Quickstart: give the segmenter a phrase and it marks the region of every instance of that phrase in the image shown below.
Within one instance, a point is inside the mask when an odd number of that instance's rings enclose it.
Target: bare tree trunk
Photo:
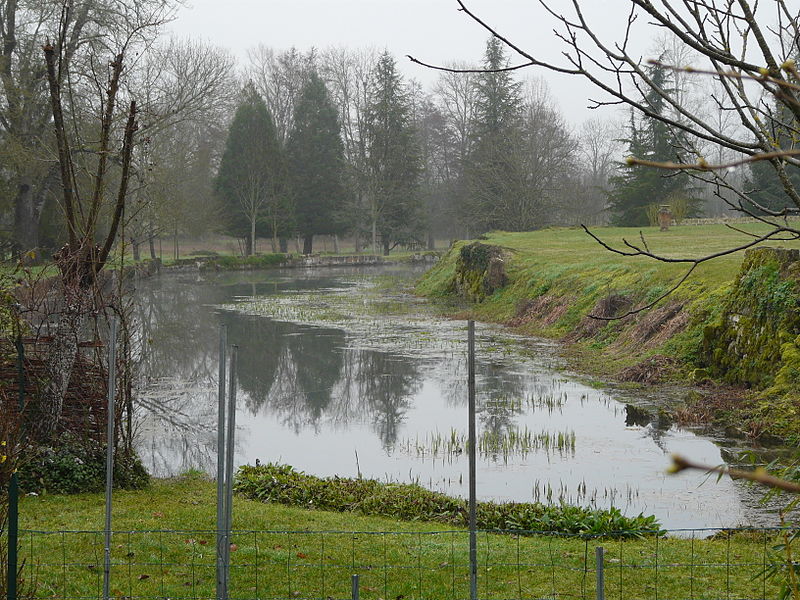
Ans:
[[[360,231],[357,228],[354,232],[354,249],[355,253],[359,253],[362,251]]]
[[[301,254],[301,243],[299,235],[297,235],[295,239],[296,243],[296,250],[298,254]]]
[[[308,255],[312,254],[313,238],[313,234],[310,234],[303,237],[303,254]]]
[[[340,252],[338,235],[337,234],[333,234],[334,253],[338,255]]]
[[[377,247],[377,220],[376,215],[373,214],[372,225],[372,252],[375,256],[378,254]]]
[[[277,253],[278,251],[278,244],[277,239],[275,235],[273,235],[271,239],[271,249],[272,253]]]
[[[283,253],[288,253],[288,239],[284,237],[280,237],[282,238],[279,238],[279,244],[280,252]]]
[[[150,255],[151,260],[156,260],[157,256],[155,246],[155,237],[153,234],[152,229],[148,236],[149,249]]]
[[[135,238],[131,238],[131,243],[133,255],[134,262],[138,262],[141,260],[140,249],[141,242]]]
[[[65,284],[64,298],[65,303],[56,328],[46,364],[48,381],[43,393],[39,410],[35,411],[35,422],[30,423],[31,430],[38,439],[45,441],[53,435],[61,418],[64,398],[72,375],[78,349],[78,339],[87,313],[86,304],[89,300],[89,291],[73,286],[74,290],[68,290]]]
[[[248,251],[248,255],[253,256],[256,251],[256,220],[255,215],[252,215],[251,220],[250,242]]]

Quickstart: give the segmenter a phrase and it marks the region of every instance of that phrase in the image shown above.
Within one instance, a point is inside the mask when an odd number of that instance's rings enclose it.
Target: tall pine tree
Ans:
[[[492,229],[513,229],[515,224],[507,222],[504,216],[512,212],[505,209],[513,202],[513,196],[519,188],[514,175],[520,173],[516,159],[521,145],[524,102],[521,93],[521,83],[514,81],[510,72],[501,70],[508,65],[503,43],[493,36],[487,43],[483,64],[485,71],[477,77],[475,94],[476,101],[472,131],[472,151],[468,157],[465,172],[468,194],[462,217],[467,228],[472,232],[482,232]]]
[[[419,151],[413,125],[411,95],[397,70],[395,60],[387,51],[379,57],[374,69],[366,114],[367,152],[366,164],[368,193],[374,248],[379,237],[385,256],[397,244],[420,243],[424,235],[422,224],[422,209],[419,191],[419,181],[422,168]]]
[[[223,211],[228,232],[247,240],[247,254],[254,254],[256,236],[264,227],[274,240],[284,233],[291,219],[291,212],[286,193],[286,170],[285,159],[278,140],[273,119],[265,103],[252,86],[247,85],[230,127],[215,186],[216,195]]]
[[[337,110],[331,100],[325,84],[316,72],[311,72],[294,109],[293,124],[287,143],[287,157],[292,193],[294,201],[296,230],[304,239],[304,255],[312,252],[314,234],[336,234],[343,229],[342,213],[345,199],[344,172],[345,164],[341,130],[337,117]]]
[[[694,197],[694,192],[686,173],[666,173],[661,170],[622,163],[617,174],[609,179],[612,189],[608,196],[608,207],[612,214],[612,223],[619,226],[644,226],[648,224],[648,206],[669,204],[677,198],[685,198],[689,205],[689,216],[696,214],[700,200]],[[631,112],[627,139],[623,140],[627,145],[629,156],[656,162],[682,161],[679,140],[663,120],[645,116],[639,122]],[[645,95],[645,101],[654,114],[665,117],[667,109],[664,98],[651,87]],[[650,68],[649,74],[655,87],[669,93],[670,82],[666,69],[658,64]]]

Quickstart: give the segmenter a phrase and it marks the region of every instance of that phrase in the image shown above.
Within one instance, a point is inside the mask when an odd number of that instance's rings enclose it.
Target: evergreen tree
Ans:
[[[609,179],[612,189],[608,196],[608,207],[612,214],[612,223],[619,226],[644,226],[649,224],[647,210],[650,205],[670,204],[677,198],[685,198],[689,205],[689,216],[696,215],[700,200],[694,197],[694,192],[686,173],[665,173],[659,170],[622,163],[617,174]],[[645,116],[639,123],[631,112],[628,138],[620,141],[626,142],[629,156],[658,162],[681,161],[679,140],[663,120]],[[663,96],[650,87],[645,96],[645,102],[655,115],[666,117],[666,106]],[[650,68],[650,76],[655,87],[667,92],[670,84],[666,69],[658,64]]]
[[[337,109],[332,102],[325,84],[316,72],[312,72],[302,90],[294,111],[292,128],[287,143],[287,160],[295,210],[295,224],[297,231],[304,239],[303,254],[311,254],[314,234],[335,234],[343,229],[342,214],[345,197],[344,176],[344,153],[340,127],[337,117]]]
[[[767,161],[759,161],[752,165],[747,187],[753,190],[748,195],[756,205],[749,205],[745,204],[745,208],[759,214],[766,214],[767,211],[778,212],[788,209],[796,211],[797,207],[788,195],[780,178],[776,177],[776,166]],[[798,123],[786,105],[776,101],[774,111],[766,121],[766,131],[776,151],[796,150],[798,146]],[[784,162],[783,167],[790,182],[795,189],[800,189],[800,168]]]
[[[291,212],[286,193],[286,172],[285,159],[279,144],[273,119],[265,103],[252,86],[247,85],[230,127],[215,186],[216,195],[223,211],[228,233],[247,239],[247,254],[255,253],[255,240],[260,230],[266,229],[273,239],[273,245],[278,235],[284,235],[291,218]]]
[[[395,245],[422,241],[422,209],[418,187],[422,167],[413,124],[412,99],[397,69],[395,59],[385,51],[379,58],[374,70],[366,114],[367,128],[367,158],[366,163],[368,192],[372,225],[373,248],[376,244],[379,236],[386,256]]]
[[[468,197],[462,216],[466,226],[473,232],[481,232],[498,228],[512,229],[515,224],[506,222],[503,216],[509,212],[504,208],[512,202],[514,195],[519,188],[513,174],[521,174],[517,160],[521,144],[524,103],[521,94],[521,83],[514,81],[510,73],[502,70],[508,64],[503,43],[493,36],[487,43],[483,66],[485,71],[476,78],[476,92],[475,119],[472,130],[473,141],[471,154],[468,158],[465,173],[468,191]]]
[[[787,194],[781,181],[775,174],[775,168],[767,161],[760,161],[753,164],[751,174],[748,180],[748,188],[753,190],[747,195],[756,204],[743,203],[746,209],[758,214],[767,214],[766,211],[779,212],[789,208],[789,214],[795,213],[797,209],[792,200]],[[800,168],[786,163],[784,168],[790,181],[795,189],[800,189]]]

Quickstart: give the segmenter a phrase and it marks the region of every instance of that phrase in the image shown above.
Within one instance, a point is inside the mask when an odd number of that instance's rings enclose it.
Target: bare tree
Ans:
[[[434,91],[443,112],[447,118],[448,128],[455,144],[455,163],[462,165],[469,153],[472,137],[471,129],[474,122],[476,98],[475,73],[465,73],[443,72],[434,87]],[[453,63],[452,67],[456,69],[466,69],[466,65],[462,63]]]
[[[618,158],[622,152],[622,146],[619,141],[621,127],[615,123],[596,118],[585,121],[582,125],[577,136],[580,174],[582,181],[583,195],[577,221],[592,225],[599,225],[607,222],[606,212],[608,180],[614,169]]]
[[[57,41],[58,77],[69,75],[68,81],[59,80],[59,85],[66,85],[64,97],[71,123],[78,123],[86,113],[88,93],[96,89],[96,81],[106,81],[105,75],[97,72],[99,55],[114,56],[134,28],[137,32],[126,44],[144,48],[153,38],[155,29],[137,27],[158,12],[162,21],[168,18],[175,0],[141,0],[135,3],[104,0],[75,0],[67,4],[59,0],[0,0],[0,83],[0,151],[5,159],[3,175],[13,195],[14,224],[13,231],[14,246],[17,254],[23,255],[39,246],[39,225],[47,201],[58,187],[59,171],[52,148],[52,124],[47,71],[41,56],[41,48],[48,36]],[[96,115],[97,103],[90,107]]]
[[[173,235],[187,231],[198,233],[212,221],[212,172],[218,162],[238,86],[235,76],[235,62],[228,52],[198,41],[169,38],[163,42],[155,44],[129,75],[126,88],[135,91],[139,99],[140,132],[134,164],[135,188],[135,207],[126,214],[125,233],[132,245],[135,260],[139,260],[141,243],[149,241],[151,259],[155,257],[154,238],[164,230]]]
[[[48,437],[54,432],[61,415],[64,395],[71,378],[86,317],[103,311],[99,275],[108,262],[122,221],[127,199],[134,148],[134,136],[138,128],[136,101],[130,99],[124,112],[119,110],[126,53],[143,40],[143,33],[162,24],[169,14],[164,5],[116,4],[119,27],[106,30],[94,49],[98,53],[87,65],[105,65],[103,73],[96,69],[94,74],[96,101],[84,104],[88,111],[95,106],[95,121],[91,123],[75,113],[75,97],[78,85],[73,83],[66,58],[70,45],[70,13],[74,6],[66,0],[61,5],[61,25],[53,43],[48,42],[43,47],[61,185],[61,200],[66,222],[67,242],[55,256],[60,273],[59,293],[63,302],[48,359],[49,381],[45,390],[36,431],[40,437]],[[111,169],[118,170],[116,191],[108,191]],[[81,86],[79,91],[86,92],[91,88]],[[119,149],[115,147],[117,139],[121,140]],[[66,112],[65,107],[73,109],[71,114]]]
[[[574,138],[549,91],[546,82],[540,79],[534,79],[527,82],[523,120],[523,130],[518,164],[521,171],[518,181],[523,185],[515,197],[517,201],[512,204],[513,211],[508,215],[509,222],[518,223],[522,229],[533,229],[548,224],[560,224],[559,215],[575,201],[564,194],[576,163],[578,143]]]
[[[361,250],[364,238],[369,235],[370,224],[367,218],[368,212],[367,141],[367,112],[374,65],[377,61],[378,53],[374,49],[354,50],[343,48],[333,48],[324,51],[320,58],[320,74],[326,82],[334,102],[339,108],[339,118],[342,131],[347,169],[347,179],[354,198],[349,208],[346,220],[350,223],[355,240],[355,248],[357,252]]]

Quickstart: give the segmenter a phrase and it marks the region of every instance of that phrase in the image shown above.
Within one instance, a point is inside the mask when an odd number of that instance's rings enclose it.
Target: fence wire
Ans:
[[[732,600],[777,598],[781,581],[767,576],[769,569],[789,565],[787,556],[776,548],[789,532],[779,529],[702,529],[608,536],[565,536],[532,532],[480,531],[478,539],[478,594],[481,599],[597,598],[596,577],[598,567],[604,569],[604,597],[611,600],[653,599]],[[359,575],[361,599],[370,600],[464,599],[469,597],[469,537],[467,531],[342,532],[332,531],[237,531],[233,533],[231,552],[230,599],[282,600],[351,598],[351,575]],[[200,530],[115,531],[112,540],[111,596],[128,599],[215,599],[216,532]],[[36,598],[73,600],[102,598],[104,545],[102,531],[25,531],[20,536],[20,558],[24,560],[23,577]],[[597,546],[604,547],[604,561],[598,565],[594,554]]]

